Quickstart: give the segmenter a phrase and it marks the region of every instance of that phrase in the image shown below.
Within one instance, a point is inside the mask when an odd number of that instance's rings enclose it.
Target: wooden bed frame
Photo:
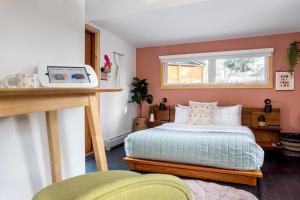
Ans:
[[[186,177],[197,178],[218,181],[233,183],[243,184],[251,186],[257,186],[257,179],[263,177],[261,170],[249,171],[245,171],[224,169],[194,165],[182,164],[140,159],[129,157],[125,157],[124,160],[128,162],[128,166],[130,170],[152,172],[165,174],[169,174]],[[261,112],[263,109],[253,108],[243,108],[242,113],[242,124],[251,128],[253,124],[252,116],[254,112]],[[163,116],[158,116],[159,119],[167,121],[172,122],[174,121],[175,111],[175,107],[168,107],[168,114],[162,113]]]
[[[130,170],[139,171],[155,172],[156,173],[169,174],[186,177],[197,178],[218,181],[234,183],[243,184],[251,186],[257,186],[257,178],[263,178],[261,170],[253,171],[245,171],[222,169],[216,168],[191,165],[173,163],[163,162],[148,160],[138,159],[129,157],[125,157],[124,160],[128,162],[128,166]]]

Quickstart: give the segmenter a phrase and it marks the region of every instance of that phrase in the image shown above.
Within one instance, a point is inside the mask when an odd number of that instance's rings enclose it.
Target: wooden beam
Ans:
[[[48,142],[50,158],[51,169],[52,177],[52,182],[54,183],[58,182],[62,180],[61,165],[60,153],[60,149],[59,134],[57,122],[57,111],[47,111],[46,114],[46,118],[48,134]]]
[[[40,95],[18,96],[19,97],[13,96],[5,96],[7,97],[1,96],[0,99],[0,117],[5,117],[24,114],[37,112],[41,112],[55,110],[70,108],[87,106],[89,104],[88,97],[80,94],[78,95]]]
[[[91,135],[93,146],[95,157],[97,168],[97,170],[102,171],[106,171],[108,170],[104,145],[103,134],[101,129],[98,102],[96,94],[91,94],[93,95],[89,95],[89,106],[86,107],[86,112],[88,117],[88,121]]]

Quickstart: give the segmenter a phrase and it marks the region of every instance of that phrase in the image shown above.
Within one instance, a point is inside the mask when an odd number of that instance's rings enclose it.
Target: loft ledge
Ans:
[[[96,88],[0,88],[0,96],[12,96],[31,95],[41,95],[60,94],[88,94],[106,92],[118,92],[122,91],[122,88],[104,88],[98,87]]]

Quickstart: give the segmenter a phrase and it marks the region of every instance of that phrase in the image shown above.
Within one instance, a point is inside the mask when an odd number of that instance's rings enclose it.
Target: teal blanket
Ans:
[[[227,169],[244,170],[257,170],[262,166],[264,158],[264,152],[259,145],[256,144],[253,134],[247,127],[219,127],[199,126],[183,124],[168,123],[158,127],[137,132],[130,134],[125,140],[125,148],[127,156],[136,158],[153,160],[189,164],[207,166]]]

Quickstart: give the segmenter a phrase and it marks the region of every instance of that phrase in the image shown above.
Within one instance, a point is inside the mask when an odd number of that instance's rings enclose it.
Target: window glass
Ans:
[[[266,81],[266,77],[265,58],[263,57],[250,57],[246,58],[226,59],[217,59],[216,62],[216,80],[215,78],[216,83],[263,83]]]
[[[197,62],[186,62],[168,63],[167,67],[168,73],[168,79],[167,77],[168,84],[192,84],[203,83],[207,82],[207,73],[208,61],[199,61]]]

